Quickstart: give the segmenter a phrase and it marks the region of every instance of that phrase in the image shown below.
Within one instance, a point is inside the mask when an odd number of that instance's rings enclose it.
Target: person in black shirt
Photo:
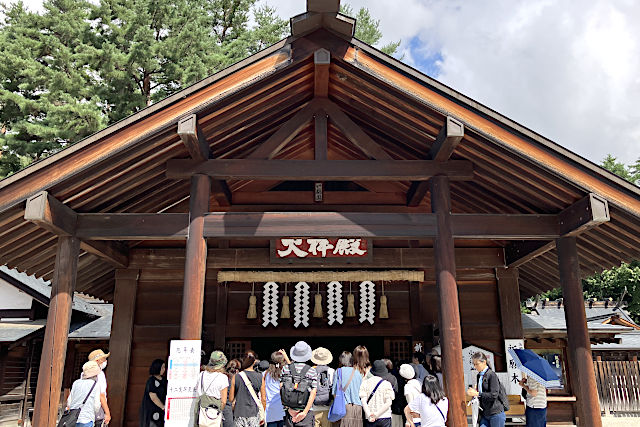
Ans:
[[[167,381],[164,377],[166,366],[164,361],[160,359],[156,359],[152,363],[149,370],[150,376],[146,384],[140,410],[140,427],[160,427],[164,426],[164,420],[165,400],[167,392]]]

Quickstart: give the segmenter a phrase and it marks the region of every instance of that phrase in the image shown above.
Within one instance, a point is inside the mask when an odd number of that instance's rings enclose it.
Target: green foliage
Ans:
[[[623,301],[627,302],[627,309],[635,322],[640,323],[640,261],[636,260],[628,264],[623,262],[619,267],[615,267],[596,274],[583,280],[582,282],[584,297],[586,299],[594,298],[598,300],[605,300],[610,298],[616,302],[624,295]],[[555,288],[538,296],[542,299],[556,300],[562,297],[562,292],[561,288]]]
[[[347,4],[342,4],[340,10],[342,14],[356,18],[355,38],[368,44],[374,46],[382,39],[382,33],[379,28],[380,21],[373,18],[367,8],[363,7],[359,9],[357,13],[354,14],[353,8]],[[382,51],[390,56],[396,53],[401,41],[389,43],[378,48]]]
[[[601,165],[604,168],[626,180],[634,184],[639,185],[640,183],[640,158],[638,158],[634,164],[626,165],[622,162],[618,162],[617,158],[609,154],[603,161]]]

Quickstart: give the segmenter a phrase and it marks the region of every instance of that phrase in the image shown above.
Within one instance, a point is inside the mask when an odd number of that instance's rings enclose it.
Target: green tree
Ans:
[[[636,260],[628,264],[623,263],[619,266],[601,272],[587,278],[582,281],[584,297],[587,299],[593,298],[600,300],[610,299],[617,301],[623,296],[623,301],[627,303],[627,308],[634,321],[640,322],[640,261]],[[562,297],[562,292],[561,288],[555,288],[538,296],[544,299],[555,300]]]
[[[602,167],[617,175],[630,182],[637,185],[640,180],[640,157],[633,165],[626,165],[623,163],[618,161],[616,157],[615,157],[610,154],[608,154],[601,164]]]
[[[367,8],[363,7],[361,8],[354,14],[353,8],[347,4],[342,4],[340,10],[341,14],[356,18],[355,38],[373,46],[374,46],[381,40],[383,35],[379,28],[380,21],[373,18]],[[378,48],[383,52],[389,55],[394,55],[400,45],[401,41],[391,42]]]
[[[48,0],[43,4],[44,14],[30,13],[21,2],[4,8],[5,20],[0,31],[0,49],[3,59],[0,63],[0,144],[2,154],[0,158],[0,177],[13,172],[62,148],[71,142],[84,137],[105,126],[104,105],[95,93],[98,77],[89,66],[93,50],[89,44],[92,36],[88,18],[89,3],[83,0]]]

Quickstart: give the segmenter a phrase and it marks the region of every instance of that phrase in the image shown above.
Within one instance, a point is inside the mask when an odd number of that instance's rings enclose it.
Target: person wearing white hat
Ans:
[[[88,361],[95,361],[101,370],[97,376],[97,387],[100,392],[100,400],[101,408],[96,417],[95,425],[99,427],[110,422],[111,418],[107,400],[107,382],[104,370],[107,365],[107,359],[111,353],[104,353],[104,351],[100,349],[96,349],[88,355]]]
[[[98,365],[95,361],[88,361],[83,366],[83,370],[82,377],[74,382],[67,400],[66,410],[81,409],[75,425],[78,427],[93,427],[96,417],[96,413],[100,407],[100,393],[97,384],[97,376],[101,371]]]
[[[316,396],[318,383],[316,369],[306,363],[311,359],[313,353],[311,348],[305,341],[299,341],[290,350],[290,357],[293,363],[284,366],[281,377],[281,391],[282,403],[286,410],[285,415],[285,426],[290,427],[312,427],[315,422],[314,413],[311,409]]]
[[[420,382],[415,378],[416,374],[414,368],[408,364],[404,364],[400,366],[399,372],[402,377],[407,380],[407,382],[404,387],[404,394],[408,405],[421,393],[422,384],[421,386]],[[419,413],[413,411],[412,416],[413,424],[419,427],[421,422]],[[408,421],[404,426],[409,426]]]

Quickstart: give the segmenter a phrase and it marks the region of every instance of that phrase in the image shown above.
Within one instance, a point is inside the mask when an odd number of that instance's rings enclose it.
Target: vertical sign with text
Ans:
[[[167,427],[192,425],[193,404],[195,403],[196,395],[196,386],[200,372],[201,352],[201,340],[172,340],[170,346],[170,353],[167,368],[167,378],[168,382],[165,409],[165,426]]]
[[[512,355],[507,351],[510,349],[524,349],[524,339],[504,339],[507,369],[509,380],[509,387],[505,383],[505,388],[508,394],[515,395],[520,395],[522,390],[518,383],[522,375],[515,362]]]

